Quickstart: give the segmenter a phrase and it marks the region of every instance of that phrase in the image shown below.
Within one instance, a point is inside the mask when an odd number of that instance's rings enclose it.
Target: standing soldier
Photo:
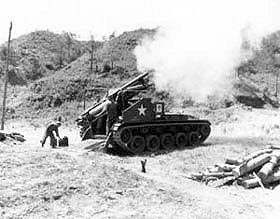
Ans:
[[[113,124],[117,121],[118,117],[118,107],[117,103],[113,97],[113,96],[108,95],[107,100],[103,103],[103,107],[101,111],[96,115],[96,119],[97,118],[105,113],[107,113],[106,128],[106,136],[107,136],[103,146],[104,149],[107,150],[108,145],[110,142],[111,137],[113,132],[110,131],[111,128]]]
[[[109,102],[107,106],[107,113],[106,130],[106,135],[108,135],[113,124],[117,121],[118,117],[118,107],[116,102],[112,96],[111,96],[108,98]]]
[[[115,123],[118,118],[118,113],[117,104],[114,99],[113,96],[109,96],[107,97],[108,99],[103,103],[103,107],[101,111],[96,115],[94,116],[97,118],[105,113],[107,113],[106,128],[106,135],[108,135],[110,131],[111,126]]]
[[[57,146],[57,140],[54,135],[54,131],[59,140],[60,139],[59,132],[58,133],[58,128],[59,128],[61,124],[60,120],[62,119],[60,118],[59,117],[58,121],[53,122],[47,126],[47,127],[44,134],[43,139],[40,141],[43,148],[47,138],[50,137],[50,145],[53,149],[54,148]]]

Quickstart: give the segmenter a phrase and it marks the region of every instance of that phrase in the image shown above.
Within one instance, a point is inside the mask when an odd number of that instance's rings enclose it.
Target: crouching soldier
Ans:
[[[59,133],[58,130],[59,126],[60,128],[61,122],[59,121],[55,121],[57,122],[52,122],[52,123],[48,125],[45,131],[43,138],[43,139],[40,141],[43,148],[47,138],[50,137],[50,145],[53,149],[54,148],[57,146],[57,140],[54,135],[54,131],[58,139],[60,139]]]

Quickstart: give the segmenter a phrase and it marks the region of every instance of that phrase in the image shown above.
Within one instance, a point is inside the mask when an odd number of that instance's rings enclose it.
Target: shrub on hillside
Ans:
[[[104,64],[103,66],[102,73],[107,73],[111,71],[111,66],[108,64]]]
[[[11,47],[10,49],[9,60],[9,65],[16,66],[17,66],[17,63],[19,59],[20,59],[15,50]],[[6,45],[4,45],[0,47],[0,60],[4,63],[6,64],[6,60],[8,51],[8,49]]]
[[[30,62],[31,68],[30,70],[26,72],[26,78],[29,80],[35,80],[41,78],[44,74],[46,70],[44,68],[41,64],[38,59],[34,58],[30,58],[29,60]]]
[[[9,69],[8,76],[8,80],[11,85],[26,85],[27,83],[16,68],[11,68],[13,69]]]
[[[274,73],[278,70],[276,57],[275,57],[278,52],[279,54],[280,46],[280,31],[277,32],[272,34],[262,39],[262,41],[260,47],[256,49],[252,49],[252,58],[251,58],[246,62],[242,63],[238,68],[238,73],[241,74],[247,73],[251,74],[264,73]]]

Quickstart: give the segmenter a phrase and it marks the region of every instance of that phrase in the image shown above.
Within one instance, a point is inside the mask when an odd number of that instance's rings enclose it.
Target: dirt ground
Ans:
[[[142,218],[243,218],[280,218],[280,186],[272,190],[259,188],[247,190],[237,185],[214,188],[183,177],[192,172],[201,171],[216,163],[223,162],[226,157],[238,157],[250,152],[263,148],[268,145],[279,145],[280,137],[280,113],[275,110],[245,110],[241,108],[233,108],[226,111],[221,110],[214,113],[216,118],[221,117],[212,127],[211,137],[201,146],[157,154],[146,154],[139,156],[120,156],[91,151],[79,143],[78,128],[61,126],[61,135],[69,136],[71,146],[67,148],[52,149],[48,146],[41,148],[39,141],[43,133],[43,128],[25,121],[11,121],[7,126],[7,131],[12,130],[24,134],[27,140],[24,144],[10,142],[0,143],[0,218]],[[147,172],[142,174],[140,161],[147,158]]]

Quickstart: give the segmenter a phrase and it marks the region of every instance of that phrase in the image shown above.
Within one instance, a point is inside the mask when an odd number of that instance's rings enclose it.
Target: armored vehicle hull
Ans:
[[[113,130],[113,142],[124,149],[135,154],[141,153],[144,151],[148,151],[155,152],[161,150],[159,149],[172,150],[178,148],[180,148],[192,146],[196,146],[202,143],[206,140],[210,133],[210,123],[205,120],[194,120],[192,121],[186,121],[176,122],[164,121],[155,123],[141,124],[142,123],[134,124],[115,124]]]
[[[149,99],[141,99],[140,101],[123,113],[123,120],[114,124],[112,128],[112,142],[117,145],[130,152],[137,154],[147,151],[155,152],[162,149],[169,150],[174,150],[172,149],[199,145],[204,142],[210,134],[211,130],[209,121],[205,120],[200,120],[189,115],[177,114],[165,114],[163,110],[164,108],[164,104],[160,102],[155,103],[151,103]]]

